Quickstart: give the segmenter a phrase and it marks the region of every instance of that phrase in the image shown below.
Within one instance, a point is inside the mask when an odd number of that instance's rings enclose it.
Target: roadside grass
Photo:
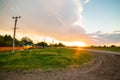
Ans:
[[[87,48],[89,49],[102,50],[111,51],[120,52],[120,47],[91,47]]]
[[[76,65],[80,65],[91,60],[93,57],[92,58],[92,54],[90,54],[90,52],[83,51],[79,51],[75,50],[76,49],[64,48],[47,48],[43,49],[31,49],[23,51],[15,51],[15,54],[12,54],[11,51],[8,51],[0,52],[0,71],[4,71],[8,70],[6,71],[13,70],[20,70],[37,69],[47,69],[51,68],[49,69],[58,68],[66,68],[70,66],[75,64]],[[76,52],[77,51],[77,57],[76,54],[75,56]]]

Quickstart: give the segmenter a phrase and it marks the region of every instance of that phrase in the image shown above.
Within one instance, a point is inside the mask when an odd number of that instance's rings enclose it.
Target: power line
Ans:
[[[16,27],[17,23],[17,19],[22,17],[20,16],[16,16],[11,18],[15,19],[15,24],[13,29],[14,29],[13,39],[12,52],[13,53],[14,53],[15,41],[16,30],[17,28]]]

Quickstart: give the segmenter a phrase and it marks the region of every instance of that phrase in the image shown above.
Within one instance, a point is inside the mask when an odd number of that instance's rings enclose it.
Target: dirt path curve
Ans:
[[[63,69],[47,70],[42,70],[28,71],[24,71],[8,72],[4,72],[0,73],[0,80],[120,80],[120,55],[110,54],[99,53],[93,52],[94,56],[94,59],[90,62],[85,64],[78,68],[73,68]]]
[[[120,55],[120,52],[109,51],[101,50],[96,50],[88,49],[84,49],[82,50],[93,52],[100,53],[111,54]]]

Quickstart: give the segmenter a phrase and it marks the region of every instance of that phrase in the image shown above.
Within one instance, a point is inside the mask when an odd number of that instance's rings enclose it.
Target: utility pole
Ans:
[[[16,30],[17,28],[16,27],[17,23],[17,19],[22,17],[20,16],[16,16],[11,18],[15,19],[15,24],[13,30],[14,28],[13,40],[12,49],[12,53],[14,53],[15,41]]]

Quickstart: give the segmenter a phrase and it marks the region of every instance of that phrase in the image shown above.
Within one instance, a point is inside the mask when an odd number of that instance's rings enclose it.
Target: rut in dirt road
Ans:
[[[120,56],[118,55],[109,54],[99,53],[94,53],[94,59],[90,62],[85,64],[78,68],[61,69],[51,70],[43,70],[27,71],[23,71],[19,72],[21,71],[12,72],[0,73],[0,80],[120,80]]]

